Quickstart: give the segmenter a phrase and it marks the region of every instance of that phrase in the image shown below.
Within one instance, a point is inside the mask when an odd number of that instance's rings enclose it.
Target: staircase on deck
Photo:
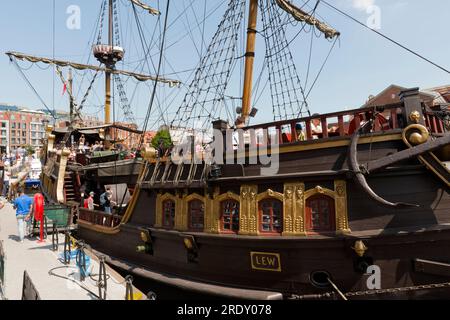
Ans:
[[[74,180],[71,172],[67,172],[65,173],[64,182],[64,189],[65,201],[66,203],[70,201],[74,202],[77,200],[76,197],[76,193],[74,184]]]

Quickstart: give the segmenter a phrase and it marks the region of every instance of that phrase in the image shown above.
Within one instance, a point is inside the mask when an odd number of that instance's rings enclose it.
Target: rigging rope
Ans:
[[[34,87],[26,76],[25,74],[18,64],[17,61],[10,56],[10,62],[14,63],[15,67],[16,67],[23,78],[28,85],[33,91],[38,98],[46,109],[56,121],[56,117],[55,114],[47,105]]]
[[[263,34],[266,46],[266,54],[265,58],[269,71],[269,79],[271,91],[273,109],[274,121],[283,120],[296,117],[298,113],[301,117],[310,115],[304,89],[301,83],[289,46],[286,34],[286,27],[283,26],[283,21],[280,11],[277,6],[276,0],[264,1],[260,3],[264,28]],[[301,93],[301,99],[297,94]]]
[[[245,0],[234,1],[230,0],[228,7],[210,44],[199,66],[184,98],[171,123],[171,127],[184,128],[188,127],[204,129],[207,126],[211,126],[211,121],[221,116],[227,110],[225,102],[225,92],[228,86],[232,72],[237,61],[236,56],[239,34],[244,20]],[[187,134],[187,130],[183,134]]]

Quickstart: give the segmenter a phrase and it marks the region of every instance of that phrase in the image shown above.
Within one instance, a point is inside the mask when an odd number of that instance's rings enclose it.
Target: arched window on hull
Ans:
[[[227,233],[237,233],[239,230],[239,202],[235,200],[226,200],[221,202],[221,228],[222,232]]]
[[[175,202],[171,200],[168,200],[164,201],[162,206],[163,208],[163,227],[169,229],[173,229],[175,224]]]
[[[283,231],[283,203],[276,199],[269,198],[259,201],[260,232],[264,234],[281,234]]]
[[[192,231],[202,232],[204,228],[204,203],[201,201],[197,200],[193,200],[189,202],[188,208],[189,226],[189,230]]]
[[[314,196],[306,200],[306,222],[307,232],[315,233],[330,232],[334,232],[336,227],[335,216],[335,210],[334,199],[330,197],[321,195],[319,196]]]

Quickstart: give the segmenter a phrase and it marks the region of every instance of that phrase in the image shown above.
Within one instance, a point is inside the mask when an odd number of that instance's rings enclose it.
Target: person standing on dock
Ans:
[[[14,207],[16,210],[16,217],[18,226],[18,230],[20,241],[23,243],[25,235],[25,222],[29,220],[30,217],[33,200],[32,198],[24,194],[22,187],[17,191],[19,191],[20,196],[14,200]]]

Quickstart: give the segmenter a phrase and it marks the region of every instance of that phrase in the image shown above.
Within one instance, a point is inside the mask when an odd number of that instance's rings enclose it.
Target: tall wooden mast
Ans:
[[[105,74],[105,124],[107,124],[111,123],[111,116],[110,118],[111,110],[111,73],[107,71]],[[108,44],[112,49],[113,43],[113,0],[109,0],[109,17],[108,40]],[[108,66],[106,67],[110,67],[112,66]]]
[[[255,53],[257,19],[258,11],[258,0],[250,0],[249,9],[249,13],[247,35],[247,44],[245,56],[245,63],[244,84],[242,100],[242,107],[241,116],[237,119],[236,124],[239,127],[243,127],[247,122],[251,109],[251,101],[253,82],[253,73]]]
[[[70,119],[70,123],[71,127],[73,125],[74,117],[74,107],[73,88],[73,79],[72,70],[71,68],[69,69],[68,84],[69,88],[68,88],[70,95],[70,110],[69,108],[70,113],[69,117]]]

